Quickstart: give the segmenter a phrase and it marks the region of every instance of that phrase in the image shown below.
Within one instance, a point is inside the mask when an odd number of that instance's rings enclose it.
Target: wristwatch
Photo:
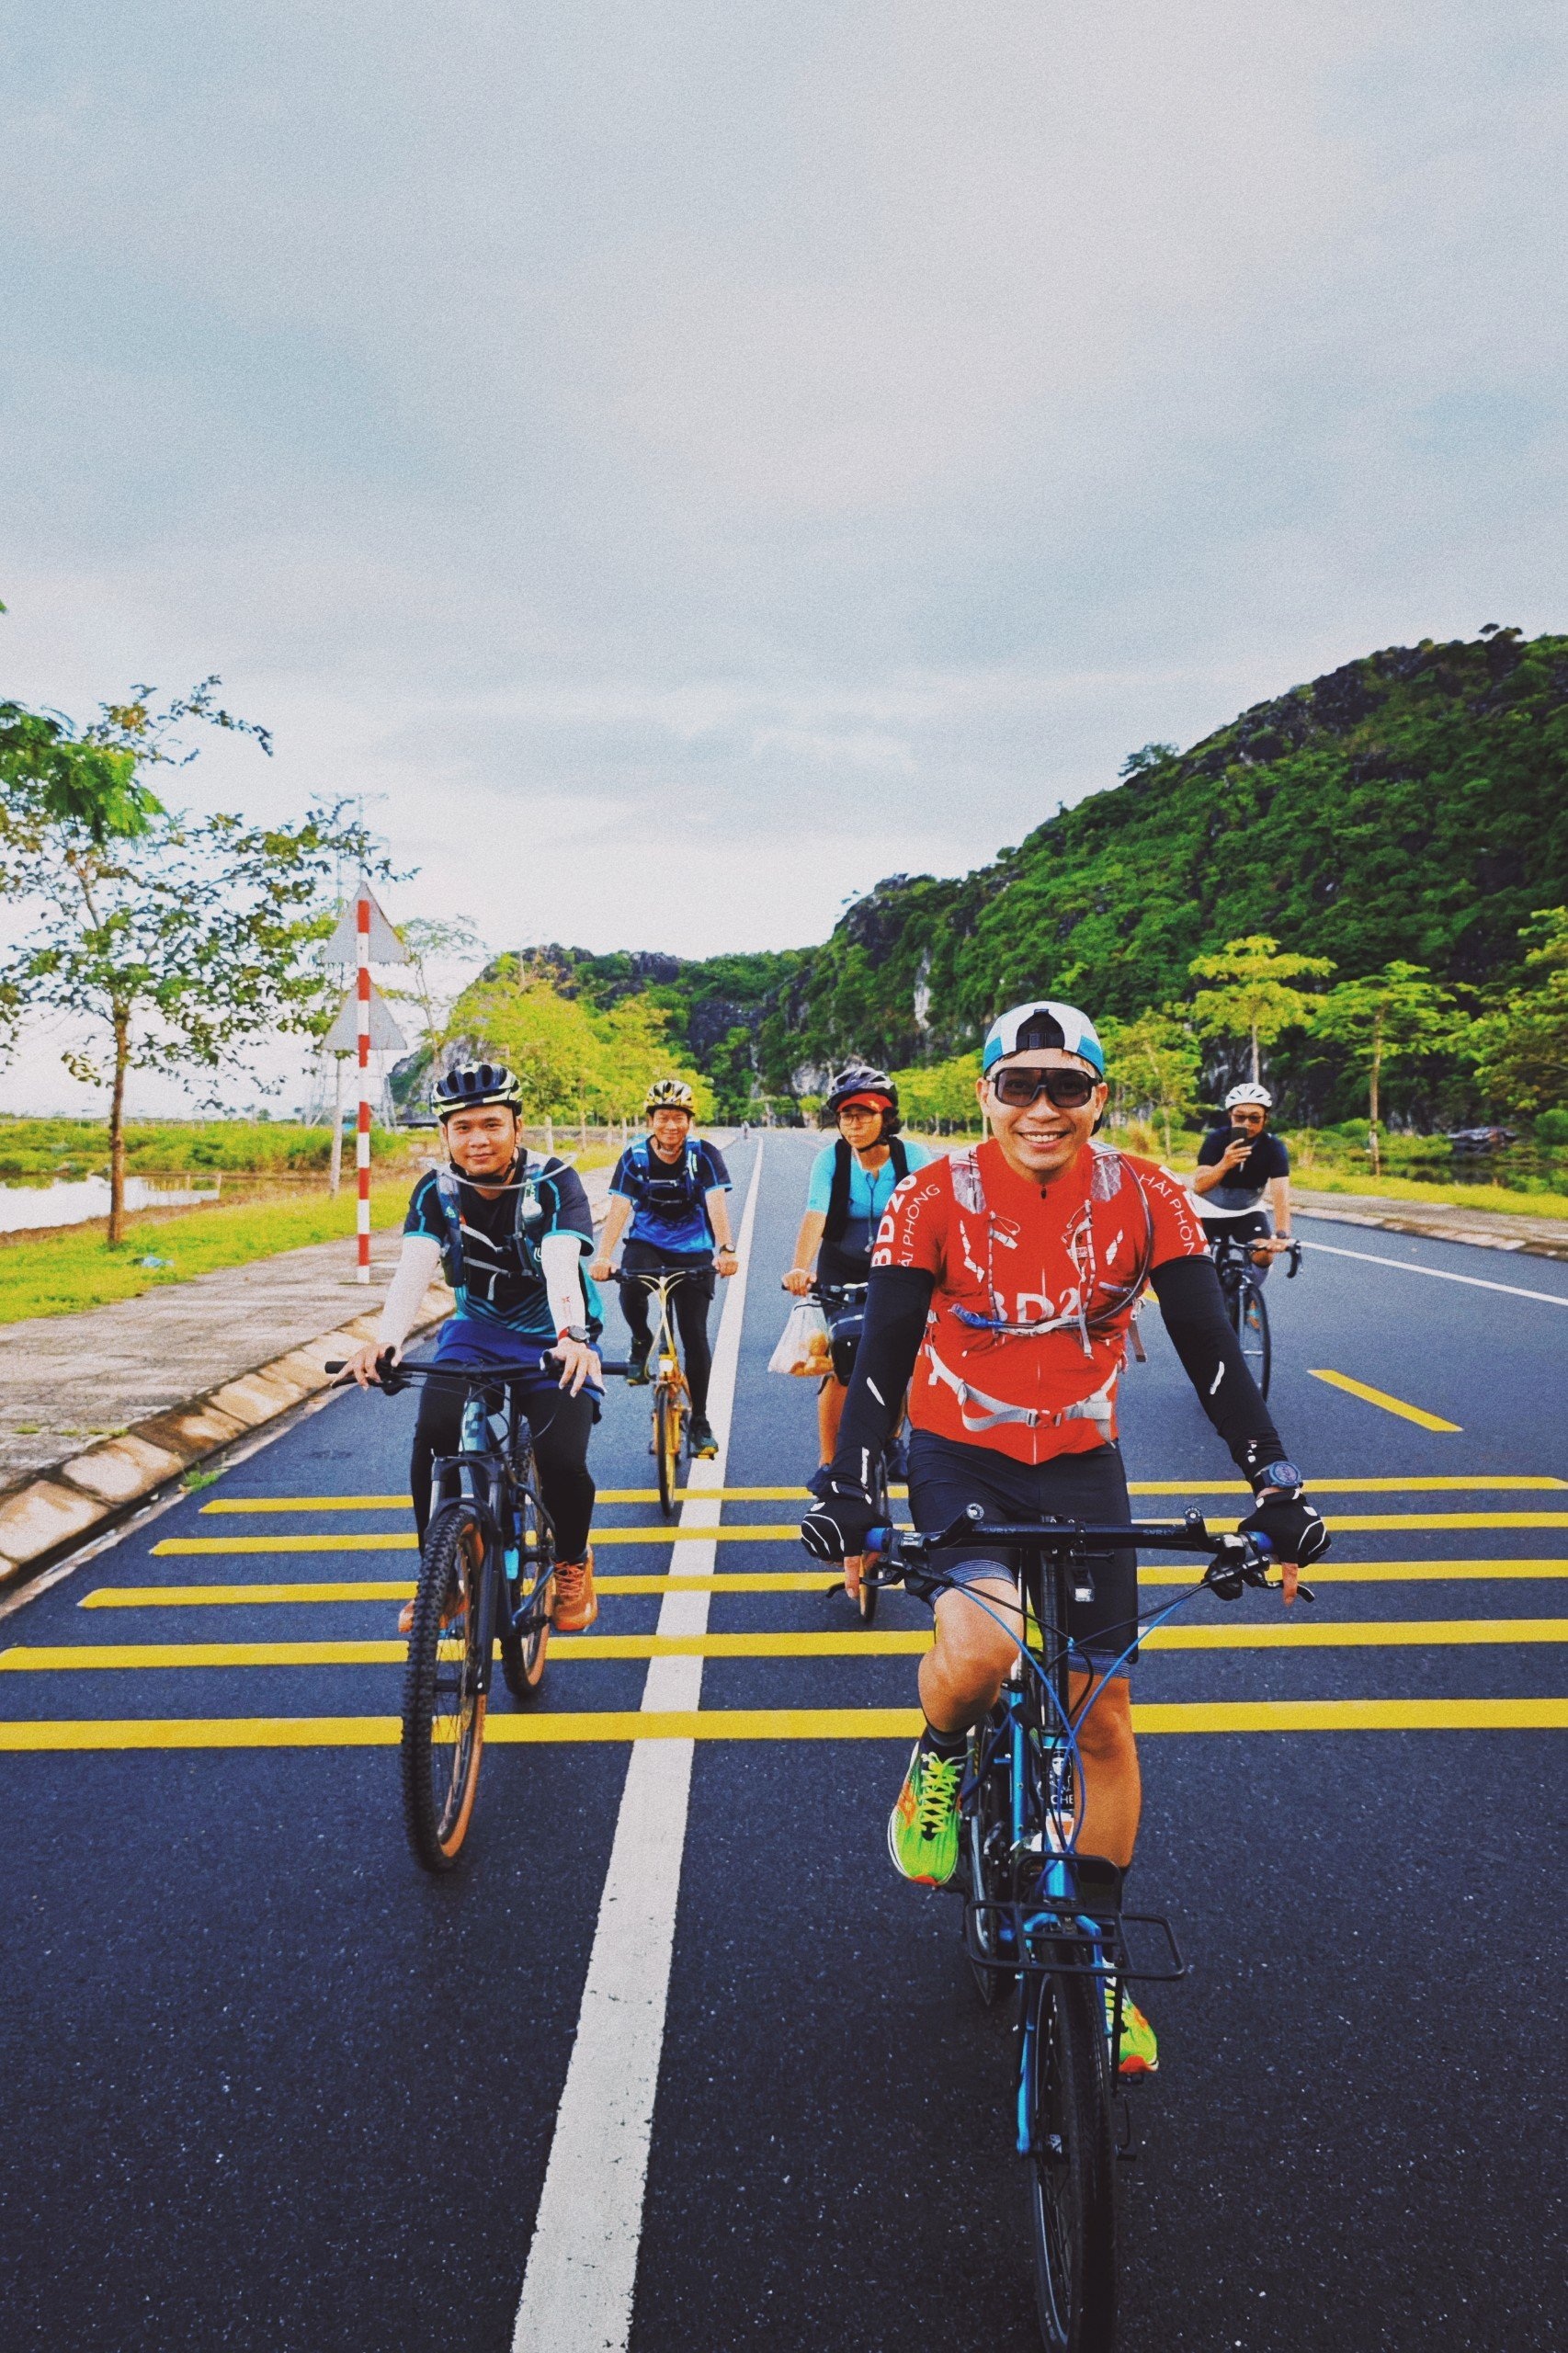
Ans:
[[[1261,1468],[1253,1474],[1252,1482],[1255,1495],[1267,1488],[1279,1490],[1301,1488],[1306,1483],[1299,1468],[1288,1460],[1278,1460]]]
[[[590,1344],[591,1335],[586,1325],[574,1324],[562,1328],[558,1332],[557,1338],[570,1340],[576,1344],[585,1346]]]

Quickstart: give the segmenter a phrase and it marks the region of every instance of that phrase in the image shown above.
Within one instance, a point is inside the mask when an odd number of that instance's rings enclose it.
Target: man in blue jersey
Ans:
[[[378,1385],[383,1361],[397,1362],[439,1267],[453,1289],[457,1308],[438,1334],[434,1361],[456,1369],[495,1370],[498,1389],[510,1386],[529,1424],[544,1505],[553,1521],[558,1551],[552,1615],[562,1631],[584,1631],[597,1617],[589,1533],[596,1491],[585,1456],[603,1390],[595,1341],[602,1324],[597,1292],[584,1280],[583,1263],[593,1248],[593,1215],[580,1177],[558,1157],[530,1154],[519,1132],[520,1086],[506,1067],[483,1063],[453,1070],[438,1082],[433,1098],[450,1164],[420,1178],[410,1201],[400,1262],[389,1289],[376,1336],[351,1358],[349,1369],[361,1386]],[[422,1540],[428,1514],[433,1461],[459,1450],[463,1395],[458,1384],[423,1383],[409,1472],[415,1514]],[[413,1603],[399,1624],[407,1632]]]
[[[924,1145],[901,1136],[897,1087],[886,1074],[865,1063],[851,1063],[833,1081],[824,1105],[824,1120],[836,1122],[839,1136],[812,1161],[805,1213],[798,1234],[793,1265],[782,1279],[785,1290],[803,1297],[816,1280],[831,1327],[835,1322],[835,1294],[869,1280],[872,1242],[892,1191],[907,1174],[926,1166],[934,1156]],[[847,1387],[836,1368],[820,1383],[818,1400],[820,1458],[824,1465],[833,1461]]]
[[[706,1415],[711,1365],[707,1322],[718,1276],[728,1279],[739,1267],[730,1233],[727,1167],[716,1146],[692,1135],[694,1096],[686,1082],[671,1078],[654,1083],[644,1104],[650,1134],[623,1153],[611,1179],[609,1204],[602,1242],[590,1273],[597,1283],[610,1279],[613,1252],[625,1233],[619,1298],[631,1336],[628,1385],[645,1384],[651,1343],[649,1288],[637,1277],[671,1272],[682,1277],[671,1298],[692,1403],[690,1446],[694,1458],[711,1459],[718,1444]]]

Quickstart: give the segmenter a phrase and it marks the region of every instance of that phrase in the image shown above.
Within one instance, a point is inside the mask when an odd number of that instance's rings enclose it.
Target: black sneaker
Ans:
[[[649,1377],[647,1367],[649,1347],[640,1350],[633,1347],[630,1350],[625,1379],[627,1387],[649,1385]]]
[[[689,1425],[689,1448],[692,1459],[715,1459],[719,1451],[717,1439],[707,1419],[694,1415]]]

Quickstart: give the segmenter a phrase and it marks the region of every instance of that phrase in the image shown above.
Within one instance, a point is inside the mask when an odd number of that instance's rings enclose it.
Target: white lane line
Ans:
[[[575,2040],[558,2115],[512,2340],[513,2353],[624,2353],[630,2336],[651,2135],[660,2065],[695,1744],[690,1739],[633,1743],[585,1987]],[[763,1148],[759,1137],[738,1239],[740,1268],[725,1287],[710,1387],[710,1414],[721,1449],[715,1461],[689,1464],[687,1489],[723,1487]],[[665,1657],[649,1663],[642,1710],[693,1711],[700,1706],[701,1658]],[[710,1595],[681,1590],[663,1597],[657,1631],[662,1635],[706,1632]],[[679,1525],[717,1529],[723,1507],[720,1495],[688,1494]],[[681,1541],[671,1566],[713,1574],[717,1545]]]
[[[1568,1296],[1547,1293],[1372,1254],[1314,1242],[1304,1242],[1304,1248],[1347,1257],[1437,1279],[1442,1279],[1567,1308]]]

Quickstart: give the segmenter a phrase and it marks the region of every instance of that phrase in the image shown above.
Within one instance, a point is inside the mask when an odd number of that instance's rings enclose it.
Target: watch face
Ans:
[[[1267,1465],[1256,1475],[1261,1483],[1276,1487],[1299,1486],[1304,1484],[1302,1474],[1292,1462],[1281,1460]]]

